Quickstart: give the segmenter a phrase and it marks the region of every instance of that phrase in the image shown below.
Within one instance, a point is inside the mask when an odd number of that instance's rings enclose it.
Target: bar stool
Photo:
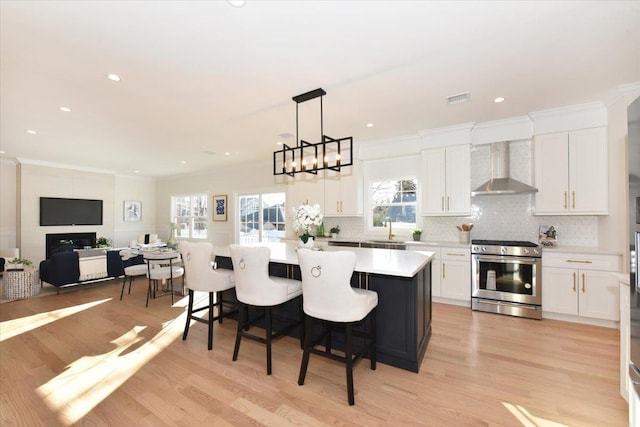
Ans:
[[[376,370],[376,310],[379,298],[375,291],[351,287],[350,282],[355,266],[356,257],[355,253],[346,251],[328,252],[305,250],[297,250],[302,279],[303,307],[305,316],[304,351],[299,375],[298,384],[303,386],[311,353],[346,363],[346,376],[349,405],[354,405],[353,364],[368,353],[372,370]],[[334,353],[331,348],[332,325],[343,325],[345,330],[344,356]],[[329,327],[316,341],[312,341],[312,329],[313,319],[324,321]],[[354,355],[352,336],[360,336],[365,338],[363,347]],[[367,317],[370,317],[370,332],[353,329],[354,325],[365,323]],[[322,351],[314,348],[324,340],[325,349]]]
[[[267,376],[272,374],[272,365],[271,346],[272,340],[285,334],[295,327],[302,325],[300,320],[283,319],[272,314],[273,309],[289,301],[299,297],[302,293],[300,281],[285,278],[269,276],[268,268],[270,257],[270,249],[266,247],[250,247],[231,244],[230,249],[236,283],[236,295],[240,305],[238,312],[238,322],[236,338],[233,356],[233,361],[237,360],[242,337],[266,344],[267,368]],[[248,332],[255,322],[263,318],[265,322],[265,338],[252,334]],[[273,318],[280,320],[288,320],[288,324],[278,331],[274,332],[271,327]],[[254,319],[249,319],[249,307],[263,309],[265,314]]]
[[[147,266],[147,276],[149,280],[146,303],[146,307],[148,307],[149,298],[152,297],[155,299],[159,281],[165,280],[169,282],[169,288],[168,293],[162,295],[171,295],[171,304],[174,305],[174,296],[176,293],[173,286],[173,278],[182,277],[182,287],[184,291],[184,267],[173,266],[173,260],[180,257],[180,252],[171,252],[162,252],[144,253],[143,256]],[[180,291],[180,296],[184,293]]]
[[[129,278],[129,285],[128,294],[130,294],[132,282],[136,276],[146,276],[147,272],[147,266],[144,262],[142,256],[134,255],[130,249],[124,249],[119,252],[119,254],[123,263],[124,271],[124,278],[120,298],[121,301],[127,280]]]
[[[186,340],[192,320],[208,324],[208,350],[212,350],[213,340],[213,325],[215,320],[222,324],[223,318],[236,311],[224,313],[223,308],[224,304],[223,295],[224,291],[234,288],[235,284],[234,274],[230,271],[213,270],[212,266],[213,246],[210,242],[202,242],[194,243],[183,240],[180,244],[180,250],[184,264],[188,294],[188,306],[186,322],[182,340]],[[194,291],[208,292],[208,304],[194,309]],[[193,314],[208,309],[208,319],[205,320]],[[218,306],[218,315],[214,317],[214,306]]]

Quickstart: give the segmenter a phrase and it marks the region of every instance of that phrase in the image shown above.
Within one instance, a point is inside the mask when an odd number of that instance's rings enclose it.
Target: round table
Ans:
[[[40,291],[39,276],[39,269],[27,268],[23,270],[6,270],[3,274],[3,298],[9,300],[22,299],[38,295]]]

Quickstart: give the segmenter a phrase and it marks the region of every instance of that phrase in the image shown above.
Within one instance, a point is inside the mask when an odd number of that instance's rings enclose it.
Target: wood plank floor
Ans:
[[[244,340],[237,363],[231,361],[236,323],[231,319],[215,326],[214,351],[207,351],[205,324],[193,324],[187,341],[180,340],[184,322],[184,300],[171,307],[168,297],[152,300],[148,309],[144,307],[146,281],[139,279],[123,301],[119,300],[120,282],[0,305],[0,424],[4,426],[111,425],[249,425],[370,426],[374,425],[479,426],[627,426],[627,404],[619,394],[618,353],[618,330],[547,320],[539,321],[475,312],[463,307],[434,304],[432,339],[418,375],[381,364],[372,372],[366,360],[355,368],[356,406],[348,407],[343,365],[312,356],[305,386],[296,385],[302,353],[296,340],[285,338],[274,343],[273,376],[266,376],[264,346]]]

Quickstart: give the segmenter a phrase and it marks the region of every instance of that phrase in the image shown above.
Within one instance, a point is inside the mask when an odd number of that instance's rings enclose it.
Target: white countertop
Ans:
[[[356,263],[355,270],[361,272],[403,277],[412,277],[428,263],[433,258],[434,253],[427,250],[423,251],[411,251],[388,249],[377,249],[331,246],[322,247],[324,251],[347,251],[356,253]],[[247,246],[265,246],[270,248],[272,262],[294,265],[298,264],[296,243],[258,243]],[[230,251],[228,246],[214,246],[214,256],[230,257]]]
[[[387,242],[393,243],[402,243],[414,245],[418,246],[431,247],[437,246],[438,247],[442,246],[451,247],[469,247],[471,243],[461,243],[457,241],[432,241],[426,240],[422,241],[393,239]],[[361,238],[332,238],[325,240],[328,242],[354,242],[358,243],[365,242],[372,242],[370,241],[382,242],[387,240],[379,238],[369,238],[363,237]]]

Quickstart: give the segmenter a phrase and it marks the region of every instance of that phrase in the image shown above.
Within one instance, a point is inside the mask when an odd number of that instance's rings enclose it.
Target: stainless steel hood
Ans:
[[[514,179],[510,178],[510,167],[509,169],[510,157],[509,142],[499,142],[491,144],[491,179],[470,193],[472,196],[483,195],[504,195],[533,193],[538,192],[538,189]]]

